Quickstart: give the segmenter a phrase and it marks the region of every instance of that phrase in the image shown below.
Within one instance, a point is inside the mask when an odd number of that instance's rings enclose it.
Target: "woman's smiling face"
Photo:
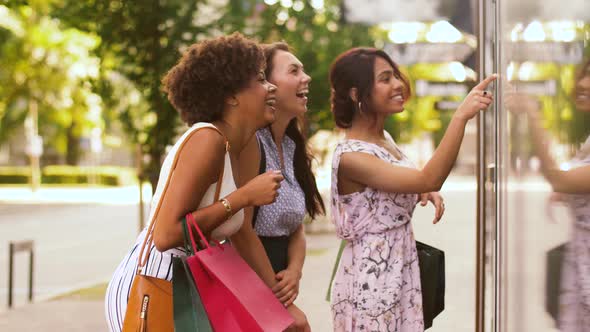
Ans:
[[[404,92],[404,83],[400,78],[396,76],[394,69],[389,62],[380,57],[376,57],[374,65],[374,81],[370,96],[371,109],[376,113],[381,113],[392,114],[402,112],[404,109],[404,104],[406,100]]]
[[[268,78],[269,82],[277,86],[276,99],[276,108],[280,111],[284,111],[290,113],[294,116],[301,115],[307,111],[307,107],[309,88],[311,77],[305,73],[302,63],[291,53],[283,50],[279,50],[273,55],[272,62],[272,70]]]

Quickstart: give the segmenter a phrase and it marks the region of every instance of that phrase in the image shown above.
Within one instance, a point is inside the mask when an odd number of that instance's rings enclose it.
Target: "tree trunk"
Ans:
[[[66,164],[71,165],[77,165],[79,162],[81,154],[80,143],[79,137],[74,134],[74,130],[75,124],[72,124],[67,130],[67,141],[66,160]]]

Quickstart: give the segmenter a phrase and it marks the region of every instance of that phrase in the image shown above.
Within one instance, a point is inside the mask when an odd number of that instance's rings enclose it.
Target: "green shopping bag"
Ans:
[[[331,301],[331,291],[333,280],[335,277],[341,257],[343,251],[347,243],[345,240],[342,240],[340,244],[339,251],[338,251],[334,267],[333,268],[326,297],[326,301]]]
[[[204,308],[189,267],[186,263],[187,257],[192,256],[194,252],[188,240],[188,234],[186,220],[184,217],[181,222],[182,222],[184,237],[185,248],[187,256],[174,257],[173,262],[173,277],[172,281],[173,295],[173,305],[174,323],[175,331],[180,332],[188,331],[192,332],[196,331],[201,332],[213,332],[208,317]]]

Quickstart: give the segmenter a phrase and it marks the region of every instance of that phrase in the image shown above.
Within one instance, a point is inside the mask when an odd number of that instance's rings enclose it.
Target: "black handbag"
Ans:
[[[443,251],[418,241],[416,241],[416,245],[419,261],[421,285],[422,290],[423,306],[424,324],[426,329],[432,326],[434,318],[444,310],[445,286],[445,259]]]
[[[418,255],[422,293],[424,323],[425,329],[432,327],[434,318],[444,310],[445,286],[445,262],[444,251],[438,249],[418,241],[416,241],[416,247]],[[332,282],[335,276],[340,260],[343,251],[346,245],[346,241],[342,240],[332,273],[326,298],[327,301],[330,301],[330,297]]]
[[[557,323],[558,319],[559,307],[559,293],[561,282],[561,277],[563,260],[566,248],[566,244],[562,244],[548,251],[546,257],[546,273],[545,296],[545,306],[546,310]]]

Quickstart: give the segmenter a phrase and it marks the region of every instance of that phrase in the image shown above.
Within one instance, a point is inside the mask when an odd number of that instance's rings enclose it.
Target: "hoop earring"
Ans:
[[[360,113],[364,112],[362,110],[362,104],[359,100],[358,105],[358,109]]]
[[[238,99],[232,96],[231,98],[234,100],[231,100],[235,102],[233,103],[229,103],[228,101],[228,103],[231,107],[235,107],[239,105],[239,101],[237,100]]]

